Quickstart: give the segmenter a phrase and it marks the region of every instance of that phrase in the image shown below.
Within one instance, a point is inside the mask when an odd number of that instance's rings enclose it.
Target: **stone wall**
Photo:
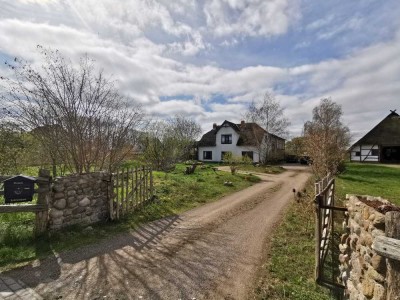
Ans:
[[[108,182],[110,175],[99,171],[98,173],[78,174],[55,178],[49,198],[49,229],[53,230],[75,224],[89,224],[104,220],[108,217]]]
[[[385,236],[385,215],[381,213],[373,207],[378,203],[390,205],[388,201],[380,198],[376,198],[368,196],[362,197],[353,195],[348,197],[346,219],[344,226],[348,231],[341,236],[340,253],[339,259],[342,283],[346,286],[346,294],[348,299],[355,300],[369,299],[378,300],[386,299],[386,293],[385,288],[387,264],[386,259],[375,252],[371,247],[376,236]]]

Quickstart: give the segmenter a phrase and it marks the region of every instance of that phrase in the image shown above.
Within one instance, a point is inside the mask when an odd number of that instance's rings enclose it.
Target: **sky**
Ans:
[[[260,101],[265,92],[272,93],[284,109],[285,115],[290,120],[289,137],[300,135],[305,121],[312,119],[312,110],[322,98],[329,97],[342,106],[344,123],[349,127],[355,140],[367,132],[394,109],[400,109],[400,0],[365,0],[359,1],[337,0],[324,1],[316,0],[141,0],[0,0],[0,73],[7,73],[4,62],[19,56],[33,63],[40,63],[36,45],[57,49],[75,63],[84,53],[95,59],[97,65],[116,80],[120,92],[134,103],[141,105],[148,115],[157,118],[167,118],[179,113],[198,121],[204,131],[211,130],[213,122],[220,124],[225,120],[239,123],[250,101]]]

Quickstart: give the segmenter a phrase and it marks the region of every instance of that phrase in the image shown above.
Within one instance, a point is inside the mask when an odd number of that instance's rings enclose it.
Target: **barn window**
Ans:
[[[372,149],[371,152],[371,156],[379,156],[379,149]]]
[[[360,151],[356,151],[355,154],[355,156],[360,156],[361,154],[361,152]]]

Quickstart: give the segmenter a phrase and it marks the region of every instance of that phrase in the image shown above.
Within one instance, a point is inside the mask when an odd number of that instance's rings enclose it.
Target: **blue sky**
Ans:
[[[181,112],[201,123],[204,131],[209,130],[214,122],[221,123],[226,119],[239,123],[248,104],[266,92],[272,93],[285,109],[286,116],[291,120],[290,136],[300,135],[303,123],[311,118],[312,108],[324,97],[330,97],[343,106],[344,120],[357,138],[370,129],[389,113],[389,109],[400,109],[400,2],[396,0],[331,1],[303,0],[174,0],[119,1],[113,0],[20,0],[10,1],[0,0],[0,61],[20,56],[36,63],[41,63],[35,49],[37,44],[58,49],[75,63],[82,54],[87,53],[95,59],[99,66],[116,79],[122,93],[142,106],[149,116],[164,118]],[[1,63],[0,73],[6,72]]]

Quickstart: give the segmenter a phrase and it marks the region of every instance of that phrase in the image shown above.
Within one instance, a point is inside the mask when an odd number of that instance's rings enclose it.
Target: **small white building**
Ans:
[[[385,118],[350,148],[350,160],[354,162],[372,162],[395,163],[400,163],[400,116],[394,110]]]
[[[221,125],[213,124],[213,129],[203,135],[201,139],[198,143],[198,160],[202,161],[217,162],[222,161],[224,155],[229,152],[236,156],[249,157],[254,162],[260,162],[265,161],[265,158],[276,160],[284,160],[285,139],[281,138],[266,131],[256,123],[247,123],[243,121],[239,124],[235,124],[226,120]],[[268,158],[266,155],[266,143],[267,139],[270,145]]]

